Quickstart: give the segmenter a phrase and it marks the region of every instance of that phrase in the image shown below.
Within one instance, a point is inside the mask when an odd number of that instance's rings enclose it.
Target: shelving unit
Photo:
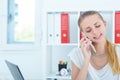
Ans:
[[[46,12],[46,31],[47,35],[46,40],[47,38],[46,43],[46,79],[69,79],[67,80],[71,79],[71,78],[70,74],[69,76],[57,76],[56,74],[58,71],[58,64],[60,60],[63,60],[68,62],[67,68],[70,68],[71,70],[71,62],[68,56],[67,56],[71,50],[75,47],[78,47],[79,46],[80,32],[78,26],[78,16],[81,14],[79,13],[84,11],[73,11],[67,12],[69,11],[60,12],[56,12],[48,11],[50,12]],[[60,41],[56,41],[58,42],[56,43],[55,39],[50,39],[50,40],[54,40],[53,41],[49,41],[48,37],[52,36],[50,37],[57,37],[55,36],[60,37],[57,40],[60,40],[61,36],[60,32],[61,31],[57,31],[59,32],[58,34],[55,30],[57,28],[59,28],[59,30],[60,30],[61,25],[59,24],[61,24],[60,20],[58,20],[60,22],[57,22],[56,18],[55,20],[55,16],[59,17],[58,19],[61,19],[60,18],[60,14],[62,14],[63,13],[67,13],[69,16],[69,26],[70,42],[68,43],[61,43]],[[107,23],[107,28],[106,26],[107,30],[106,28],[107,32],[106,30],[107,39],[113,43],[114,43],[114,34],[115,18],[115,11],[111,11],[113,10],[109,11],[99,11],[101,15],[102,15],[104,19]],[[49,24],[51,24],[51,21],[53,21],[52,23],[53,27],[52,33],[53,32],[55,31],[55,33],[49,34],[49,30],[51,30],[52,28]],[[56,23],[60,25],[57,27],[56,27]]]
[[[60,60],[66,61],[68,62],[67,67],[67,69],[70,69],[71,67],[70,60],[68,56],[67,56],[72,49],[73,48],[78,46],[79,38],[79,34],[78,36],[79,31],[77,23],[78,16],[78,12],[72,11],[74,12],[48,12],[46,13],[47,17],[46,20],[47,18],[47,36],[46,40],[47,39],[46,43],[47,43],[46,47],[47,59],[46,57],[47,61],[46,59],[47,64],[46,77],[46,79],[66,79],[70,80],[71,78],[71,76],[70,75],[66,76],[59,76],[55,73],[58,73],[58,65]],[[62,43],[61,40],[61,14],[63,13],[68,14],[69,16],[69,42],[67,43]],[[49,40],[53,40],[54,41],[49,41]],[[53,25],[52,27],[49,25]],[[51,33],[50,31],[51,29]],[[59,41],[56,41],[57,40]]]

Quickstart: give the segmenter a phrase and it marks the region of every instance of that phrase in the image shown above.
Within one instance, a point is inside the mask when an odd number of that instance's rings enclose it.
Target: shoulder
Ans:
[[[76,47],[72,49],[68,55],[73,63],[79,68],[80,68],[82,63],[83,63],[83,58],[84,58],[82,53],[81,48]]]

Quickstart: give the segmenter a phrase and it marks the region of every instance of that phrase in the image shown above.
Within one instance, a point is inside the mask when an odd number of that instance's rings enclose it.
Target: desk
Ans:
[[[61,76],[57,75],[51,73],[50,75],[49,73],[46,77],[47,80],[71,80],[71,76],[70,75],[68,76]]]

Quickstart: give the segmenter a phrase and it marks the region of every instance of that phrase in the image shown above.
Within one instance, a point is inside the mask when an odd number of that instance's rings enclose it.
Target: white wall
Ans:
[[[49,1],[51,0],[45,0],[46,2],[45,1],[46,5],[46,9],[52,11],[71,11],[86,10],[120,10],[120,4],[119,6],[120,1],[118,0],[114,1],[116,0],[109,0],[111,1],[107,0],[68,0],[70,1],[66,0],[55,0]]]
[[[6,36],[7,30],[6,32],[7,25],[6,27],[7,23],[6,17],[7,9],[6,4],[7,6],[7,0],[0,0],[0,39],[1,37],[0,42],[1,42],[0,45],[0,80],[2,79],[5,80],[5,79],[8,80],[11,75],[4,61],[4,60],[8,60],[18,65],[19,66],[21,71],[26,79],[31,79],[36,80],[34,79],[39,79],[44,80],[41,78],[45,77],[43,75],[44,69],[44,65],[43,60],[45,59],[42,53],[43,53],[42,50],[41,40],[42,32],[41,23],[42,5],[43,5],[41,1],[42,0],[36,0],[36,13],[35,30],[35,44],[30,45],[26,45],[22,44],[24,45],[11,44],[7,45],[6,42]]]

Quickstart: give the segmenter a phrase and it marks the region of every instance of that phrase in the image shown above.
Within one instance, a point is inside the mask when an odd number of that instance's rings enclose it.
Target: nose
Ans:
[[[97,35],[97,31],[98,32],[95,28],[92,30],[92,34]]]

